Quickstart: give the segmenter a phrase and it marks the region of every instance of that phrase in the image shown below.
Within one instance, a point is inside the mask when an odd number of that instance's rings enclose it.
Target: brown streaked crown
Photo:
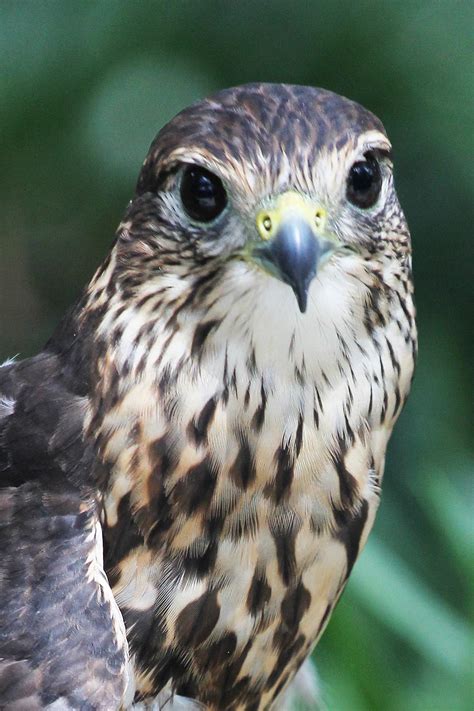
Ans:
[[[341,148],[351,137],[370,130],[377,130],[385,134],[384,126],[377,117],[357,103],[327,90],[297,85],[254,83],[223,90],[183,110],[160,131],[151,146],[137,182],[137,194],[155,190],[158,176],[170,154],[179,148],[181,155],[197,146],[222,162],[228,160],[253,162],[257,152],[261,152],[271,161],[278,161],[283,150],[291,161],[300,154],[302,146],[308,148],[314,157],[324,147]]]

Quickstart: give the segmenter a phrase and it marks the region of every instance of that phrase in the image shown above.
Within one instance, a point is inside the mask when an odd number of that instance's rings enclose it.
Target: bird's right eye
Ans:
[[[204,168],[196,165],[187,165],[184,170],[181,180],[180,189],[181,200],[184,208],[187,213],[193,220],[206,223],[210,222],[220,215],[227,205],[227,194],[220,178]]]

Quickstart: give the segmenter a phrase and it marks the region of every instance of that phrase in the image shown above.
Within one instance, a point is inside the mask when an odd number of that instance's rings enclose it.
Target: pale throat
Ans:
[[[103,387],[105,391],[112,370],[123,374],[123,389],[148,394],[146,399],[132,398],[137,409],[161,409],[160,403],[151,404],[155,398],[186,402],[186,412],[193,401],[198,408],[206,397],[221,397],[226,387],[238,399],[257,397],[263,388],[268,395],[278,390],[282,410],[302,411],[305,398],[313,399],[313,391],[337,390],[347,379],[348,365],[362,373],[362,350],[374,351],[363,325],[364,306],[368,285],[339,269],[323,268],[311,285],[307,313],[300,314],[294,294],[289,286],[269,276],[248,271],[244,265],[237,265],[217,295],[212,291],[202,304],[196,303],[174,315],[180,302],[172,299],[170,304],[163,300],[157,308],[139,309],[132,304],[114,320],[112,308],[99,330],[104,337],[118,325],[121,330],[120,338],[108,343],[107,353],[103,361]],[[171,376],[171,383],[162,387]]]

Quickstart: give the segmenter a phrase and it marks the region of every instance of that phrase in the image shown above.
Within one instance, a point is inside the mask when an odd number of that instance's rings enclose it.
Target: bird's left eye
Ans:
[[[366,160],[355,162],[351,167],[347,181],[347,187],[346,192],[348,200],[353,204],[358,207],[366,209],[372,207],[376,202],[379,196],[382,184],[382,178],[379,164],[375,158],[371,154],[366,154]]]
[[[227,202],[227,195],[221,180],[214,174],[202,167],[194,165],[189,165],[185,167],[182,177],[180,187],[180,193],[183,206],[189,216],[194,220],[201,222],[209,222],[216,218],[225,209]]]

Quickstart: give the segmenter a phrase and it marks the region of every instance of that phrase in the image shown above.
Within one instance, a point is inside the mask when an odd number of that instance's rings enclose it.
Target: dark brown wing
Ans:
[[[119,708],[125,691],[128,653],[122,618],[111,593],[102,565],[102,536],[98,520],[95,497],[86,472],[90,457],[83,442],[79,400],[66,391],[57,378],[54,359],[47,356],[0,370],[0,709],[32,711],[45,708],[107,710]]]

